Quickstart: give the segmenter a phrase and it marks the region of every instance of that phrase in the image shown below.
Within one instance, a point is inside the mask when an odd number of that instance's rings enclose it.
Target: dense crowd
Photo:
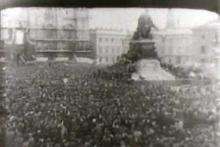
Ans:
[[[4,89],[5,83],[4,79],[5,75],[5,72],[4,72],[6,68],[5,69],[5,64],[1,62],[0,63],[0,147],[3,147],[4,146],[5,136],[5,129],[6,125],[5,120],[6,120],[7,112],[5,108],[5,87]]]
[[[128,147],[141,147],[145,146],[156,147],[164,147],[181,146],[192,147],[198,146],[205,147],[216,147],[216,134],[218,118],[217,113],[216,99],[217,97],[211,85],[210,86],[190,84],[175,85],[171,84],[151,82],[137,82],[130,80],[129,74],[133,71],[132,67],[118,65],[113,67],[101,68],[91,66],[85,64],[71,63],[45,63],[43,64],[36,64],[7,70],[7,101],[9,113],[8,124],[8,147],[19,147],[23,146],[34,147],[73,147],[77,146],[88,147],[94,146],[99,147],[111,147],[115,146]]]

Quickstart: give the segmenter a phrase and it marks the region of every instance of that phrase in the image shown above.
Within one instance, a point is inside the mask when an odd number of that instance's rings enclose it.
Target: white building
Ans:
[[[187,66],[191,66],[195,63],[194,61],[194,57],[196,53],[193,49],[193,42],[194,38],[193,37],[193,33],[190,29],[186,28],[177,28],[176,25],[177,24],[175,18],[173,17],[172,10],[169,10],[169,12],[167,16],[167,25],[165,29],[161,30],[154,31],[153,34],[156,50],[161,61],[166,64],[170,64],[176,66],[183,66],[183,67]]]
[[[167,27],[162,30],[154,31],[153,34],[157,53],[162,62],[168,64],[175,66],[186,68],[191,67],[201,70],[201,76],[208,77],[220,77],[220,23],[220,19],[200,26],[195,28],[190,29],[184,28],[176,28],[176,21],[173,17],[172,10],[170,10],[167,17],[168,17]]]
[[[201,61],[200,62],[200,68],[203,69],[204,73],[209,75],[213,77],[220,78],[220,19],[219,19],[212,22],[210,22],[206,24],[193,29],[194,37],[195,35],[194,50],[198,51],[197,52],[197,60]]]
[[[89,50],[89,10],[85,8],[14,8],[10,9],[2,10],[2,38],[6,44],[16,45],[23,44],[26,36],[34,47],[34,49],[37,53],[37,57],[44,58],[53,59],[58,58],[58,60],[63,59],[63,56],[71,59],[73,55],[82,56],[86,56],[92,54]],[[61,56],[61,58],[58,57]]]
[[[30,29],[30,37],[34,40],[64,40],[69,41],[67,40],[78,41],[89,41],[89,10],[84,8],[28,8],[13,8],[11,9],[7,9],[2,11],[2,31],[3,37],[9,35],[9,29],[23,28]]]
[[[121,31],[122,30],[103,29],[94,29],[90,31],[90,39],[93,47],[95,51],[96,59],[96,64],[109,65],[111,65],[117,62],[118,57],[127,52],[129,48],[129,44],[131,36],[129,33]]]
[[[53,35],[54,39],[66,39],[84,41],[88,41],[89,39],[89,10],[84,8],[32,8],[27,8],[25,9],[24,9],[27,13],[28,26],[32,29],[36,29],[49,28],[52,30],[57,29],[56,35]],[[43,36],[40,36],[39,31],[37,36],[34,32],[32,38],[40,38]],[[43,29],[42,32],[46,32]]]

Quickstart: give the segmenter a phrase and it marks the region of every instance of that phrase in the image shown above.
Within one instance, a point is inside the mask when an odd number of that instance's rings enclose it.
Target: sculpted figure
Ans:
[[[139,19],[138,20],[138,26],[136,32],[134,34],[133,38],[134,40],[143,39],[152,39],[151,30],[153,28],[157,29],[157,28],[153,23],[152,19],[151,18],[148,14],[144,13],[146,14],[141,15]]]

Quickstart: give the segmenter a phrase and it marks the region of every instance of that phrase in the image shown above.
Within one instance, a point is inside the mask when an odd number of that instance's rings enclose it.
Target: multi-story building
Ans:
[[[197,52],[197,59],[201,68],[204,72],[208,74],[212,74],[212,76],[218,76],[219,79],[220,77],[220,33],[220,19],[213,21],[195,28],[193,30],[194,38],[195,36],[194,48]]]
[[[202,25],[191,30],[193,30],[194,38],[195,36],[194,50],[197,50],[198,56],[200,56],[201,63],[204,64],[213,62],[211,60],[211,59],[213,56],[213,51],[214,50],[210,49],[217,45],[220,41],[220,22],[214,21],[216,22],[209,22],[208,24]]]
[[[131,37],[130,33],[124,32],[120,30],[104,29],[92,29],[90,32],[90,38],[92,45],[96,53],[95,52],[95,56],[96,64],[109,65],[111,65],[117,62],[117,59],[123,54],[127,52],[129,48],[129,44]]]
[[[180,66],[184,67],[187,66],[191,66],[195,63],[194,61],[196,53],[193,49],[193,43],[194,38],[193,37],[193,33],[190,29],[184,28],[177,28],[176,25],[175,18],[173,17],[172,10],[169,10],[167,21],[167,25],[165,29],[161,30],[154,31],[153,34],[156,49],[158,56],[161,60],[161,62],[165,63],[166,64],[170,64],[176,66]]]
[[[178,28],[172,14],[172,10],[170,10],[168,14],[167,27],[162,30],[158,30],[153,32],[154,39],[157,53],[162,63],[170,64],[174,66],[185,68],[189,67],[201,70],[201,76],[207,77],[211,75],[212,77],[220,74],[220,23],[219,18],[217,21],[209,22],[208,23],[195,28],[190,29],[184,28]]]
[[[34,47],[38,55],[43,55],[49,56],[53,58],[59,56],[73,55],[80,56],[85,56],[90,55],[89,38],[89,13],[88,9],[82,8],[73,8],[75,9],[69,8],[22,8],[19,13],[23,14],[21,18],[7,19],[7,15],[4,22],[3,32],[4,36],[10,36],[6,40],[12,43],[17,43],[21,44],[24,37],[25,31],[29,30],[26,34]],[[13,21],[14,26],[10,26],[9,20],[11,22]],[[4,14],[13,13],[13,9],[12,11]]]
[[[35,28],[38,32],[39,33],[47,33],[50,34],[50,32],[53,32],[54,34],[51,33],[50,38],[51,39],[67,39],[81,41],[88,41],[89,39],[89,14],[88,9],[78,8],[73,8],[75,9],[69,8],[37,8],[35,9],[31,8],[27,8],[25,9],[28,15],[28,26],[34,31]],[[47,38],[47,34],[41,34],[33,33],[33,38],[37,38],[38,39]],[[56,31],[52,31],[50,30],[56,29]],[[47,32],[44,29],[48,29]],[[38,29],[42,29],[43,30],[37,30]]]

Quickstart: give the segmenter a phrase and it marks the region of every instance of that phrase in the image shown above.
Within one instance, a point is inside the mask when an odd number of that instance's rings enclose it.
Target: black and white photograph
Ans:
[[[56,7],[13,7],[0,10],[0,128],[0,147],[220,147],[220,36],[220,16],[218,12],[202,9],[178,8],[148,8],[140,7],[120,8]]]

